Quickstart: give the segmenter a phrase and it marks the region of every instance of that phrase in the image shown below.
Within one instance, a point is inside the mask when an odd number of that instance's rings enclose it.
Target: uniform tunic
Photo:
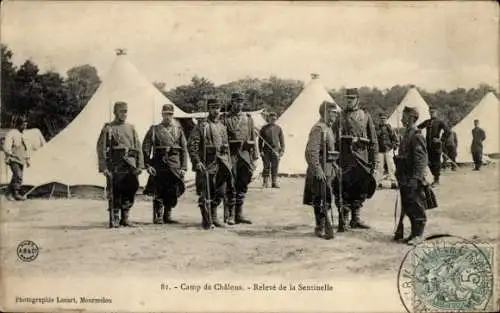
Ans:
[[[441,161],[442,148],[441,145],[441,134],[445,137],[449,134],[450,130],[446,123],[442,120],[438,118],[433,118],[426,120],[417,126],[420,129],[426,128],[426,145],[428,154],[429,168],[432,174],[436,177],[440,177]]]
[[[185,192],[185,187],[181,170],[187,171],[187,159],[188,155],[186,138],[180,124],[173,120],[170,124],[160,124],[151,126],[144,139],[142,148],[144,155],[145,163],[156,170],[156,176],[151,176],[144,192],[145,194],[152,193],[160,198],[165,206],[172,208],[177,205],[177,199]]]
[[[136,131],[133,125],[126,123],[115,121],[104,125],[98,138],[97,147],[98,162],[99,172],[109,171],[113,174],[111,178],[112,184],[112,193],[114,209],[127,211],[131,208],[135,200],[135,195],[139,186],[137,171],[144,169],[144,160],[141,151],[141,144]],[[110,185],[110,179],[108,179],[108,189]]]
[[[273,177],[277,176],[279,164],[280,154],[283,155],[285,148],[284,135],[282,129],[278,124],[267,124],[260,129],[258,143],[260,153],[261,151],[263,162],[263,176],[267,178],[271,172]]]

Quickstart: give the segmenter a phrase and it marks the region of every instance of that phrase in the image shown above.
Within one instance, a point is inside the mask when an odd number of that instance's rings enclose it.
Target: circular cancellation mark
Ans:
[[[403,305],[407,312],[488,312],[492,310],[494,304],[492,300],[494,287],[493,267],[494,261],[494,245],[475,243],[463,238],[449,235],[436,235],[426,238],[426,240],[409,251],[404,257],[398,272],[398,291]]]
[[[18,258],[22,261],[26,262],[30,262],[34,260],[38,257],[39,252],[39,248],[36,243],[30,240],[27,240],[20,242],[17,247],[17,252]]]

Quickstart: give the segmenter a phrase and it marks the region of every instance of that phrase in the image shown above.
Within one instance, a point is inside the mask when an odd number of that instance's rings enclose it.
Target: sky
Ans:
[[[126,48],[129,60],[151,81],[163,81],[169,89],[187,83],[196,74],[210,79],[217,85],[248,76],[263,78],[273,75],[308,82],[311,73],[319,73],[323,84],[329,88],[368,86],[387,88],[397,84],[414,84],[430,91],[441,89],[451,90],[457,87],[472,88],[483,82],[499,88],[499,38],[498,34],[499,8],[495,2],[425,2],[421,3],[343,2],[292,3],[288,2],[257,3],[207,2],[125,2],[85,1],[63,2],[12,1],[2,4],[1,39],[14,53],[14,63],[19,64],[30,58],[44,71],[51,69],[63,74],[73,66],[87,64],[95,66],[103,78],[115,58],[114,48]]]

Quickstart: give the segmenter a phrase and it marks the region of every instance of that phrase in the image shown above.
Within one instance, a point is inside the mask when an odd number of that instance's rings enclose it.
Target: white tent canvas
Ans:
[[[415,87],[411,87],[408,91],[403,99],[396,109],[392,114],[387,122],[394,128],[398,128],[403,127],[401,122],[402,114],[404,107],[408,106],[417,108],[419,112],[419,118],[417,121],[417,125],[426,120],[430,118],[429,107],[418,91]]]
[[[319,120],[319,108],[323,101],[329,101],[335,103],[322,84],[317,76],[313,76],[312,80],[308,84],[285,112],[280,117],[276,123],[282,127],[284,133],[286,150],[280,164],[279,172],[282,174],[289,174],[294,175],[306,173],[307,165],[305,158],[305,149],[311,127]]]
[[[113,119],[112,107],[115,101],[124,101],[128,103],[128,116],[127,121],[135,126],[141,141],[152,124],[160,123],[161,115],[161,106],[167,103],[173,104],[145,78],[128,60],[125,55],[119,55],[112,65],[110,70],[93,96],[83,110],[71,123],[34,155],[31,166],[25,173],[25,184],[36,186],[52,182],[57,182],[69,185],[81,185],[104,186],[105,182],[104,176],[98,172],[96,145],[99,134],[104,124]],[[190,115],[182,111],[174,105],[174,117],[189,117]],[[147,180],[147,175],[144,170],[140,177],[140,183],[143,187]],[[195,179],[189,163],[186,180]]]
[[[455,126],[453,128],[457,135],[458,146],[457,149],[457,163],[469,163],[473,161],[470,150],[472,139],[472,130],[474,126],[474,120],[478,118],[481,127],[486,132],[486,139],[483,145],[483,153],[486,154],[500,153],[499,141],[500,129],[499,125],[500,109],[500,104],[498,99],[491,91],[483,97],[483,98],[471,112]]]

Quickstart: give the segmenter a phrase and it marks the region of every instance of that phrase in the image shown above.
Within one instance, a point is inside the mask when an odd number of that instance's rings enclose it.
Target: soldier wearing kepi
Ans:
[[[162,121],[160,124],[151,126],[146,135],[143,142],[142,149],[147,171],[150,175],[150,179],[144,193],[152,192],[155,198],[153,200],[153,223],[158,224],[172,224],[179,223],[171,218],[172,210],[177,204],[178,198],[185,192],[185,187],[183,179],[187,168],[187,159],[188,155],[186,139],[182,128],[178,122],[173,119],[174,109],[173,104],[165,104],[162,108]]]
[[[133,226],[129,219],[129,212],[135,201],[135,196],[139,186],[138,176],[144,168],[144,164],[143,155],[141,151],[141,144],[134,126],[126,122],[128,104],[122,101],[114,103],[114,111],[115,119],[111,122],[105,124],[101,131],[97,144],[97,151],[99,167],[99,172],[103,173],[107,178],[107,190],[110,191],[108,195],[110,204],[110,227],[116,228],[120,225],[125,226]]]
[[[429,168],[434,178],[432,186],[437,186],[440,182],[441,160],[442,151],[441,138],[444,137],[444,138],[448,137],[450,130],[446,123],[441,119],[437,116],[437,112],[436,108],[430,108],[429,111],[431,118],[423,122],[417,126],[420,129],[426,128],[426,138],[428,157],[429,164]]]
[[[216,99],[207,99],[207,106],[209,113],[207,121],[201,125],[197,125],[193,130],[190,136],[188,146],[189,153],[193,164],[196,169],[197,191],[199,195],[198,203],[202,217],[202,227],[205,229],[212,229],[215,227],[224,227],[224,225],[218,218],[217,210],[223,199],[226,193],[233,194],[232,183],[231,162],[229,152],[229,147],[226,127],[221,122],[219,118],[220,111],[220,106]]]
[[[244,217],[243,212],[244,199],[255,168],[254,161],[258,159],[258,147],[255,139],[256,135],[254,128],[254,123],[250,114],[245,114],[242,110],[244,103],[244,99],[242,93],[233,93],[231,97],[231,103],[230,112],[224,117],[224,123],[227,127],[232,165],[232,171],[234,179],[234,191],[233,196],[227,199],[228,218],[227,223],[230,225],[242,223],[251,224],[250,220]]]
[[[405,132],[399,148],[398,154],[395,158],[396,168],[396,175],[400,189],[402,207],[400,220],[395,233],[394,240],[398,241],[403,239],[404,233],[403,219],[406,214],[409,218],[411,223],[411,235],[403,241],[411,245],[416,245],[421,242],[426,222],[426,213],[427,205],[424,187],[427,185],[425,177],[425,171],[428,164],[428,157],[425,140],[421,132],[415,125],[419,115],[417,109],[412,107],[404,107],[402,121],[405,128]]]
[[[331,127],[336,117],[337,106],[333,103],[326,101],[321,104],[319,111],[321,119],[311,128],[306,148],[305,155],[308,166],[303,197],[303,204],[313,206],[316,224],[315,231],[315,235],[320,238],[329,239],[334,238],[332,214],[332,180],[335,176],[335,162],[338,157],[338,152],[334,151],[335,147],[335,137]]]
[[[370,115],[359,107],[359,97],[357,88],[346,89],[347,103],[341,114],[338,122],[334,124],[334,130],[338,139],[336,150],[340,152],[340,156],[338,162],[342,172],[339,179],[334,179],[334,191],[336,204],[339,210],[339,220],[338,231],[343,232],[348,230],[348,226],[352,228],[368,229],[370,227],[362,221],[360,217],[360,211],[365,200],[371,198],[375,191],[376,187],[376,182],[374,176],[374,172],[377,165],[377,154],[378,150],[377,135],[373,121]],[[349,210],[351,213],[351,219],[348,225],[348,216]],[[339,181],[343,182],[339,187]]]
[[[283,156],[285,147],[284,136],[281,127],[275,123],[277,117],[275,112],[270,112],[268,118],[268,124],[265,125],[260,129],[258,143],[261,156],[263,163],[263,184],[264,188],[268,188],[269,174],[271,174],[272,184],[272,188],[279,188],[277,180],[278,171],[280,158]]]

